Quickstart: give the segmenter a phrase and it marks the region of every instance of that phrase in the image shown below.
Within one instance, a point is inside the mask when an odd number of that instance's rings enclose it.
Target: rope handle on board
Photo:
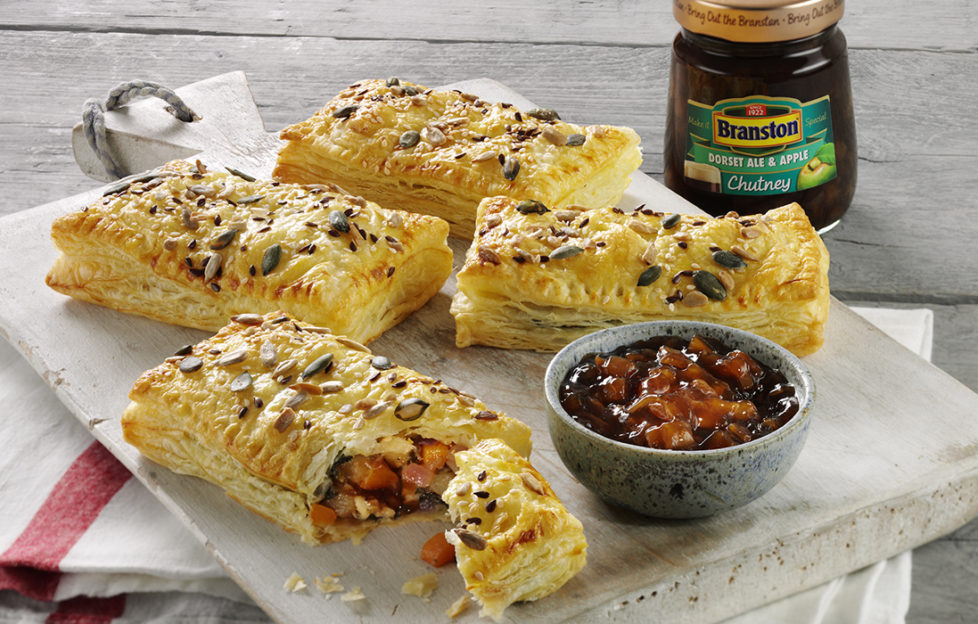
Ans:
[[[151,96],[161,99],[169,105],[164,109],[179,120],[185,122],[193,122],[201,119],[174,91],[155,82],[136,80],[132,80],[118,85],[110,91],[104,105],[94,98],[89,99],[83,104],[82,119],[83,132],[88,143],[109,174],[119,179],[126,175],[113,158],[107,142],[104,116],[105,110],[114,110],[127,104],[138,97]]]

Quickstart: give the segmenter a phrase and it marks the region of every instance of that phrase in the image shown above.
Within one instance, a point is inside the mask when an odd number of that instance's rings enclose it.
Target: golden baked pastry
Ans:
[[[522,457],[499,440],[485,440],[468,450],[456,453],[457,474],[448,487],[443,497],[448,504],[452,519],[459,527],[446,533],[446,537],[455,547],[458,567],[466,582],[466,587],[483,606],[481,614],[498,620],[505,608],[514,602],[537,599],[554,592],[585,566],[587,545],[581,523],[562,505],[545,479]]]
[[[154,461],[176,471],[206,479],[222,487],[232,498],[311,543],[361,538],[375,526],[422,514],[444,517],[445,509],[438,497],[452,477],[451,452],[475,446],[482,439],[499,438],[524,456],[530,452],[530,429],[523,423],[488,409],[481,401],[377,355],[348,338],[325,334],[280,312],[266,315],[241,314],[217,334],[143,374],[134,384],[122,421],[124,439]]]
[[[477,233],[458,276],[458,288],[450,309],[456,321],[456,343],[461,347],[475,344],[546,351],[558,349],[576,338],[599,329],[634,322],[662,319],[689,319],[719,323],[750,331],[777,342],[800,356],[819,350],[829,309],[828,252],[800,206],[794,203],[757,216],[712,218],[692,215],[665,215],[644,207],[627,213],[615,207],[586,210],[551,210],[538,202],[496,197],[484,199],[479,208]]]
[[[199,171],[193,164],[177,161],[53,223],[52,237],[61,254],[45,280],[50,287],[72,297],[162,321],[213,331],[223,326],[231,315],[243,312],[268,312],[280,309],[366,343],[417,309],[439,290],[451,271],[452,255],[447,243],[448,224],[437,218],[384,209],[331,185],[304,186],[252,180],[225,172]]]
[[[385,206],[438,216],[450,222],[453,237],[472,239],[477,204],[486,196],[532,197],[549,205],[578,204],[595,207],[617,202],[641,161],[638,135],[631,128],[597,125],[584,127],[560,121],[552,110],[521,111],[510,104],[485,102],[478,97],[457,91],[435,90],[395,79],[362,81],[342,91],[311,118],[283,129],[280,137],[288,142],[280,152],[273,176],[287,182],[313,183],[330,180]]]

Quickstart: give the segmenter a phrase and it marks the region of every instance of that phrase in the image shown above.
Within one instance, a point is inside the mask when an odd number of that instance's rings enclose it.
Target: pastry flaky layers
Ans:
[[[311,118],[283,129],[280,137],[288,142],[279,153],[274,176],[282,181],[308,183],[330,180],[385,206],[438,216],[450,222],[453,237],[472,239],[478,202],[487,196],[532,197],[550,205],[577,204],[596,207],[617,202],[641,161],[638,135],[630,128],[601,125],[583,126],[562,122],[551,109],[522,111],[507,103],[490,103],[461,91],[435,90],[395,79],[362,81],[342,91]]]
[[[283,311],[364,342],[374,338],[420,307],[437,292],[450,273],[453,257],[447,244],[448,224],[437,218],[384,209],[329,184],[308,186],[259,181],[178,161],[149,174],[77,211],[57,219],[52,226],[53,242],[62,253],[47,276],[47,285],[72,297],[170,323],[215,331],[234,313]]]
[[[777,342],[800,356],[819,350],[829,309],[828,252],[800,206],[794,203],[757,216],[712,218],[694,215],[665,215],[644,207],[629,212],[613,207],[590,210],[550,210],[538,202],[497,197],[484,199],[479,208],[478,229],[458,278],[458,289],[451,307],[457,327],[456,342],[461,347],[476,344],[547,351],[560,349],[569,342],[594,330],[634,322],[667,319],[688,319],[718,323],[750,331]]]
[[[530,430],[525,424],[489,409],[474,397],[371,353],[366,347],[279,313],[239,315],[216,335],[172,357],[137,379],[121,422],[125,439],[149,458],[175,471],[213,481],[239,502],[311,543],[361,538],[376,526],[414,518],[451,516],[457,525],[446,537],[455,541],[458,564],[469,588],[489,615],[498,616],[509,603],[542,597],[558,588],[584,566],[586,544],[580,524],[562,505],[544,479],[524,457],[530,453]]]

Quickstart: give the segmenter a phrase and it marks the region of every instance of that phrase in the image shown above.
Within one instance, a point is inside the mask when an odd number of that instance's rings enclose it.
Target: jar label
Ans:
[[[837,176],[829,95],[804,103],[796,99],[759,96],[722,100],[711,106],[689,99],[687,111],[687,148],[685,166],[685,177],[688,184],[711,192],[734,195],[775,195],[811,188],[833,180]]]

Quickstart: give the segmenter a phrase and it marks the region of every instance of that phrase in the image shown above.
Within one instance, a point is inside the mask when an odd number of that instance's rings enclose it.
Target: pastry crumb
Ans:
[[[333,575],[325,576],[318,578],[314,578],[314,583],[320,590],[323,594],[329,594],[339,592],[346,588],[336,580],[336,574]]]
[[[353,602],[367,599],[359,586],[354,586],[350,591],[340,597],[343,602]]]
[[[455,618],[468,610],[471,605],[471,600],[469,595],[463,595],[450,606],[444,613],[451,618]]]
[[[426,573],[410,579],[404,583],[401,589],[402,594],[417,596],[427,601],[438,585],[437,576],[433,573]]]
[[[285,582],[283,588],[293,593],[305,590],[308,587],[303,578],[294,572]]]

